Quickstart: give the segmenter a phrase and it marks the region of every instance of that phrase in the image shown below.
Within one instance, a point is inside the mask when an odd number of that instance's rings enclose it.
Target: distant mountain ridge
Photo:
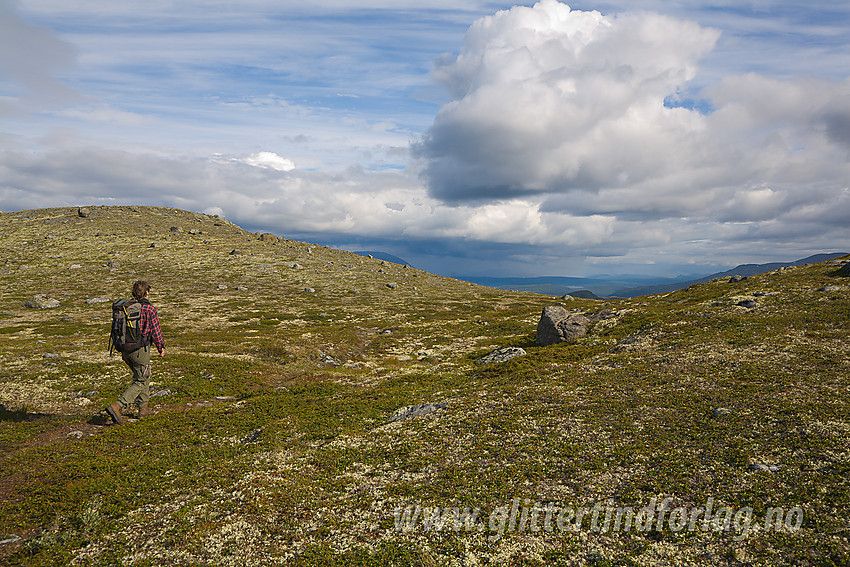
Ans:
[[[630,275],[600,276],[590,278],[558,276],[520,277],[474,277],[454,276],[459,279],[486,286],[502,289],[533,292],[548,295],[563,295],[572,294],[582,296],[579,292],[587,290],[599,297],[633,297],[674,291],[688,287],[696,283],[703,283],[721,277],[734,275],[749,276],[789,266],[800,266],[830,260],[847,254],[847,252],[818,254],[790,262],[776,262],[761,264],[743,264],[725,271],[697,277],[690,275],[671,277],[637,276]]]
[[[712,274],[698,279],[675,283],[626,288],[614,291],[610,296],[623,297],[634,297],[674,291],[688,287],[694,284],[707,282],[717,278],[733,276],[734,275],[751,276],[775,270],[784,267],[792,267],[818,263],[847,255],[846,251],[839,253],[828,253],[818,254],[790,262],[776,262],[761,264],[741,264],[729,270]]]

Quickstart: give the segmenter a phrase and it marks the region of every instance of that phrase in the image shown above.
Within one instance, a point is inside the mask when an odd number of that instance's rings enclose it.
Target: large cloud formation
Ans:
[[[470,28],[461,54],[438,61],[435,76],[452,96],[417,147],[431,195],[449,203],[499,202],[515,198],[537,198],[542,212],[575,215],[603,215],[623,220],[691,219],[723,223],[782,219],[840,221],[835,211],[848,209],[850,114],[850,81],[836,82],[821,79],[779,80],[753,74],[730,77],[702,92],[702,104],[685,104],[688,83],[696,76],[698,60],[714,48],[720,32],[690,22],[650,13],[604,16],[600,13],[575,11],[555,0],[543,0],[531,8],[518,7],[481,19]]]
[[[174,206],[224,215],[247,228],[356,249],[383,249],[437,273],[540,275],[636,271],[674,274],[695,262],[715,268],[751,261],[790,260],[819,251],[845,249],[850,238],[850,85],[840,65],[813,67],[823,78],[797,76],[806,53],[769,68],[739,43],[753,21],[740,22],[740,10],[711,9],[723,33],[680,18],[643,12],[614,15],[577,11],[553,0],[499,12],[474,22],[458,55],[440,57],[433,75],[452,97],[437,114],[395,108],[413,93],[408,84],[427,81],[418,69],[459,36],[439,37],[423,17],[420,31],[379,20],[364,29],[359,18],[331,18],[350,27],[327,47],[328,22],[317,15],[306,36],[296,26],[281,45],[279,14],[272,18],[259,0],[237,27],[219,36],[221,13],[207,11],[209,28],[193,29],[199,4],[183,3],[165,30],[143,25],[134,40],[112,41],[135,8],[128,5],[103,11],[99,3],[30,2],[43,8],[43,24],[71,21],[63,34],[25,23],[9,0],[0,0],[0,44],[13,54],[21,41],[28,53],[0,58],[0,114],[7,118],[0,133],[0,210],[87,204],[142,204]],[[247,85],[228,71],[254,64],[260,70]],[[391,55],[382,67],[361,53],[368,46]],[[397,30],[390,43],[371,43],[377,27]],[[311,97],[295,97],[292,84],[310,84]],[[343,51],[360,64],[337,76],[350,59],[336,60]],[[468,23],[472,17],[462,9],[448,15]],[[846,53],[846,45],[833,37],[832,52]],[[422,65],[398,65],[419,52]],[[738,73],[756,67],[775,76]],[[614,4],[632,10],[632,1],[616,0]],[[312,46],[295,52],[288,47],[296,43]],[[408,140],[426,131],[411,150]],[[654,0],[640,0],[636,4],[655,8]],[[788,30],[775,19],[763,23]]]

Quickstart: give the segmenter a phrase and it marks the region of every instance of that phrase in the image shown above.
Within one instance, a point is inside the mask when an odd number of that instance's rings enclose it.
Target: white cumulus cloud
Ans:
[[[294,162],[290,159],[278,155],[272,152],[263,151],[251,155],[241,160],[246,164],[258,167],[273,169],[279,171],[291,171],[296,167]]]
[[[516,7],[476,21],[467,34],[463,50],[457,57],[443,57],[434,74],[454,98],[442,108],[417,149],[427,162],[426,173],[433,196],[452,201],[628,186],[669,171],[677,163],[697,160],[703,120],[698,111],[666,107],[664,102],[695,75],[698,58],[712,49],[720,33],[691,23],[655,14],[604,16],[600,13],[575,11],[554,0],[544,0],[531,7]]]

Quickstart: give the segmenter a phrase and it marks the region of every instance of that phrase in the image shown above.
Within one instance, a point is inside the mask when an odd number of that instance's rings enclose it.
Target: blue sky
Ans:
[[[0,211],[63,205],[120,204],[164,205],[221,214],[244,227],[349,249],[381,249],[436,273],[474,275],[591,275],[609,273],[673,274],[708,272],[738,263],[796,259],[815,252],[850,250],[850,6],[837,2],[632,0],[522,3],[432,0],[182,2],[0,0]]]

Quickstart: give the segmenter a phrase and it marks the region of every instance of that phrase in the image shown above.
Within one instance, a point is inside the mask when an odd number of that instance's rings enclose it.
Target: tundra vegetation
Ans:
[[[850,356],[848,283],[835,262],[776,271],[734,282],[718,280],[668,294],[627,299],[564,301],[566,311],[587,316],[609,309],[572,342],[538,347],[535,332],[542,309],[560,302],[559,298],[486,288],[334,249],[244,230],[218,217],[162,207],[47,208],[0,215],[0,565],[582,565],[850,565]],[[149,280],[167,340],[167,356],[154,359],[152,416],[113,427],[102,411],[128,384],[128,371],[106,348],[112,300],[126,297],[134,280]],[[655,523],[642,529],[605,529],[589,515],[568,531],[544,522],[546,506],[576,509],[598,506],[637,510],[664,500],[668,509],[749,511],[751,523],[682,530],[673,522]],[[432,521],[434,510],[481,509],[478,526],[398,524],[400,510]],[[764,530],[768,509],[802,510],[790,524]],[[479,363],[487,354],[506,346],[526,353],[506,361]],[[505,528],[506,517],[494,514],[518,502],[525,519]],[[54,307],[24,307],[40,294],[60,302]]]

